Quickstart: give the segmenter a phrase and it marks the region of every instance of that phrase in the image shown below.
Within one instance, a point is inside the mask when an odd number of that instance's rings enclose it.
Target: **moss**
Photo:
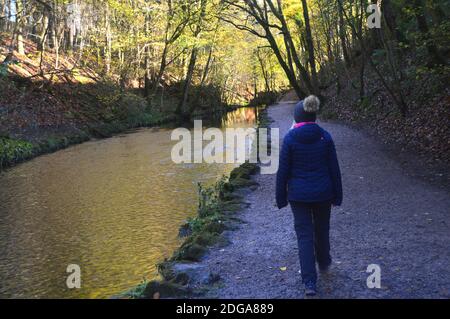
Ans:
[[[44,154],[54,152],[72,145],[81,143],[87,141],[92,137],[101,138],[107,138],[131,128],[145,126],[152,126],[162,124],[174,117],[170,115],[156,115],[148,113],[142,113],[132,118],[128,118],[123,121],[116,121],[92,125],[86,131],[80,131],[80,133],[66,136],[50,136],[40,141],[33,143],[27,141],[11,139],[6,136],[0,136],[0,169],[32,158]]]
[[[240,224],[245,223],[241,218],[234,216],[229,216],[228,218],[227,216],[227,221],[229,221],[230,223],[227,222],[227,225],[226,225],[228,229],[235,229],[235,228],[234,226],[233,228],[231,223],[236,224]]]
[[[208,236],[211,234],[220,234],[225,230],[225,226],[222,221],[210,221],[206,223],[204,227],[205,233],[202,235]]]
[[[207,229],[216,229],[220,227],[222,216],[222,212],[219,213],[221,206],[219,205],[215,207],[214,212],[211,216],[201,217],[199,216],[195,218],[191,218],[188,220],[190,236],[186,241],[188,241],[190,237],[194,237],[197,235],[209,230]],[[187,227],[183,224],[182,228],[184,229]]]
[[[249,179],[250,177],[250,176],[249,172],[245,169],[241,167],[238,167],[234,169],[233,170],[230,174],[230,180],[233,180],[239,178]]]
[[[189,222],[187,222],[180,226],[179,231],[179,237],[182,238],[190,236],[192,233],[192,228]]]
[[[32,158],[39,155],[55,151],[69,146],[70,145],[83,142],[89,139],[89,135],[84,132],[83,132],[69,136],[51,136],[40,142],[34,144],[30,142],[22,140],[16,140],[5,137],[0,137],[0,168],[7,167]]]
[[[223,191],[222,196],[224,196],[228,194],[232,194],[234,191],[234,189],[232,185],[228,182],[226,183],[225,183],[223,187]]]
[[[77,144],[89,140],[89,135],[85,132],[81,132],[81,133],[68,136],[51,136],[35,145],[34,146],[34,151],[35,155],[38,155],[56,151],[57,150],[65,148],[71,145]]]
[[[241,210],[242,209],[242,205],[240,204],[226,204],[228,205],[224,205],[222,208],[223,213],[228,214],[235,213]]]
[[[259,166],[255,163],[246,162],[241,165],[241,168],[246,169],[248,172],[249,170],[250,175],[254,175],[255,174],[258,172]]]
[[[254,185],[258,185],[258,183],[254,181],[248,179],[240,178],[236,178],[230,182],[232,186],[236,189],[253,186]]]
[[[105,123],[98,125],[97,125],[90,127],[89,131],[92,136],[100,138],[105,138],[113,136],[113,135],[123,131],[127,129],[128,127],[124,123],[118,122],[113,122],[109,123]]]
[[[60,140],[59,140],[55,138],[51,137],[46,140],[39,143],[39,145],[38,150],[46,153],[56,151],[56,150],[62,148]]]
[[[168,281],[174,278],[175,274],[172,267],[174,263],[168,260],[166,260],[162,262],[157,264],[157,268],[158,272],[162,277],[164,280]]]
[[[198,236],[193,237],[193,243],[203,247],[209,246],[214,244],[217,240],[217,239],[219,232],[212,232],[206,231],[202,233],[197,235]]]
[[[256,164],[252,164],[252,163],[247,162],[234,169],[233,170],[230,174],[230,181],[240,178],[246,179],[250,179],[250,176],[256,173],[258,169],[258,167]]]
[[[206,247],[200,245],[195,243],[189,243],[187,244],[182,246],[180,250],[176,252],[175,257],[174,255],[173,260],[182,261],[182,260],[187,261],[199,261],[203,256],[206,252]]]
[[[228,205],[242,205],[240,204],[244,203],[244,199],[241,197],[236,197],[229,200],[224,201],[220,204],[223,205],[220,207],[226,207]]]
[[[145,279],[143,282],[129,290],[119,294],[112,297],[112,299],[135,299],[142,298],[144,294],[144,292],[147,286],[148,283]]]
[[[243,196],[240,195],[232,192],[225,192],[223,195],[222,201],[225,202],[237,201],[241,201],[243,200]]]

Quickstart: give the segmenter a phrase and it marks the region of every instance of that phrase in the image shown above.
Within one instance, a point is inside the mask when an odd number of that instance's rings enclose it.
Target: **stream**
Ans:
[[[211,184],[223,175],[228,173],[237,165],[231,164],[174,164],[171,159],[171,150],[176,141],[170,141],[170,128],[147,128],[133,131],[107,139],[90,141],[50,154],[41,156],[0,173],[0,298],[108,298],[131,288],[144,280],[154,279],[157,275],[155,264],[172,254],[182,241],[178,237],[178,229],[187,218],[196,215],[197,201],[197,182]],[[229,127],[254,127],[256,115],[255,108],[241,108],[225,115],[222,121],[222,129]],[[81,289],[67,289],[67,267],[71,264],[79,265],[81,270]]]

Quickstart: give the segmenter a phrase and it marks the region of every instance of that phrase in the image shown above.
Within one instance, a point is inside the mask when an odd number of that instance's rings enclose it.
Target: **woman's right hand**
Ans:
[[[281,202],[277,202],[276,207],[277,205],[278,209],[281,209],[288,206],[288,202],[287,201],[283,201]]]

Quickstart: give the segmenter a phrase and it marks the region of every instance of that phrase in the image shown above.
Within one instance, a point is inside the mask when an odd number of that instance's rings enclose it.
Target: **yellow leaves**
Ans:
[[[301,1],[299,0],[286,0],[288,1],[283,1],[283,11],[287,19],[293,18],[303,11],[302,10]]]

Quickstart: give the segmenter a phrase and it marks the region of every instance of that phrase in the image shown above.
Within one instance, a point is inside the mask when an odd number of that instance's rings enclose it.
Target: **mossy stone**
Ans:
[[[226,214],[227,213],[234,213],[241,210],[242,208],[242,207],[241,203],[234,203],[226,202],[221,204],[221,211]]]
[[[190,279],[189,275],[183,272],[179,273],[177,273],[174,278],[171,279],[170,282],[171,283],[182,285],[187,285]]]
[[[197,245],[206,247],[207,246],[213,245],[217,240],[217,236],[219,233],[210,231],[205,229],[205,231],[199,234],[195,235],[192,239],[192,244],[196,244]],[[211,226],[212,229],[214,229],[214,226]]]
[[[157,265],[158,272],[166,281],[173,279],[175,276],[175,274],[172,268],[173,264],[173,263],[167,260],[158,264]]]
[[[230,181],[234,180],[238,178],[243,178],[247,179],[250,178],[249,172],[241,167],[236,167],[238,168],[233,169],[230,174]]]
[[[241,167],[249,172],[250,175],[253,175],[257,173],[259,166],[257,164],[253,163],[245,162],[247,163],[242,164]]]
[[[231,183],[229,182],[225,183],[223,186],[224,194],[229,193],[231,193],[235,190],[234,189]]]
[[[187,222],[180,226],[179,231],[179,237],[182,238],[190,236],[192,234],[192,230],[191,225]]]
[[[231,201],[238,201],[243,200],[243,196],[230,192],[226,192],[228,193],[224,193],[222,200],[226,202]]]
[[[251,180],[246,179],[242,178],[237,178],[233,180],[232,179],[231,184],[232,184],[234,188],[239,189],[237,188],[249,187],[253,185],[258,185],[258,183]]]
[[[206,253],[206,249],[205,247],[195,243],[186,246],[180,253],[177,257],[178,260],[197,261],[199,261],[204,254]]]
[[[212,222],[208,222],[205,226],[205,231],[206,231],[205,235],[210,236],[210,234],[214,236],[221,233],[225,230],[225,226],[222,222],[216,221],[210,221]]]

